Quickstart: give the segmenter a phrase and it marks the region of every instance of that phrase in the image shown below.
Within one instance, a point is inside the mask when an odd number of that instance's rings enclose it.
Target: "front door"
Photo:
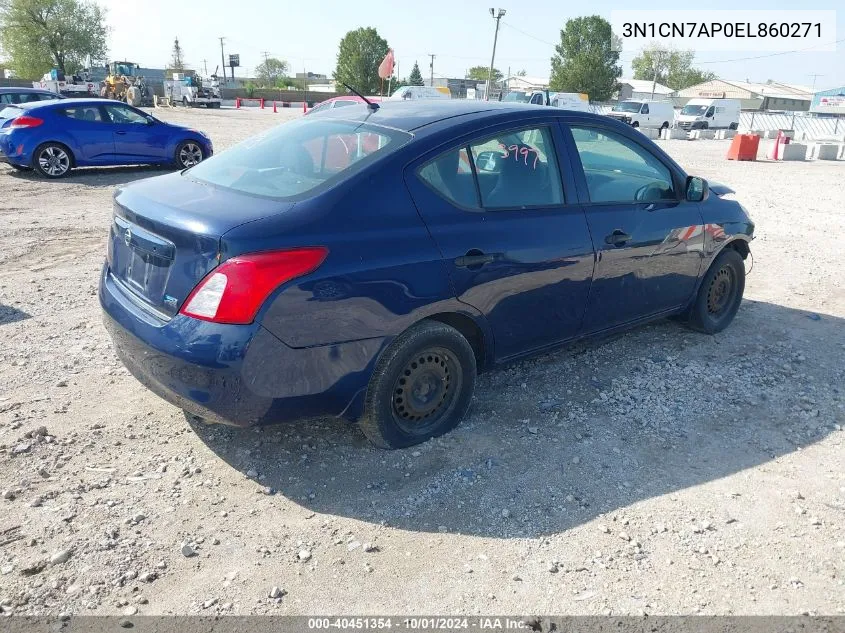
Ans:
[[[569,127],[583,170],[576,170],[586,209],[587,218],[597,253],[596,269],[584,323],[585,332],[596,332],[684,306],[692,296],[701,266],[704,235],[699,204],[686,201],[672,175],[672,170],[643,144],[622,134],[597,125],[573,125]]]
[[[115,150],[117,160],[128,163],[136,163],[157,162],[174,157],[165,155],[169,136],[161,124],[152,123],[143,113],[123,104],[106,104],[104,108],[114,136]]]
[[[441,252],[458,298],[484,314],[493,330],[496,360],[504,359],[574,337],[581,327],[593,270],[594,256],[584,211],[575,199],[574,184],[565,154],[555,150],[563,146],[560,128],[553,119],[545,123],[493,132],[488,132],[417,162],[406,171],[406,180],[418,209]]]
[[[74,138],[81,154],[76,157],[79,164],[107,164],[114,160],[114,139],[110,124],[105,121],[102,110],[96,104],[75,105],[68,99],[69,105],[62,108],[57,112],[72,121],[65,127],[66,133]]]

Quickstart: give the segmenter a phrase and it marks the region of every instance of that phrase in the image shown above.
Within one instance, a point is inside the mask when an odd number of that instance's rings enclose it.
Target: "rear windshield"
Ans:
[[[8,119],[15,118],[22,115],[24,112],[23,110],[17,107],[11,106],[4,106],[0,103],[0,119]]]
[[[278,198],[299,198],[311,195],[359,171],[376,160],[396,150],[411,138],[409,134],[399,131],[356,122],[309,117],[290,122],[251,138],[191,168],[186,174],[198,180],[250,194]]]

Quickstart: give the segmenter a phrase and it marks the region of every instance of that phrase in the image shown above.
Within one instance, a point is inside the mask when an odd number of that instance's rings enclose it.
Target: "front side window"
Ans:
[[[707,110],[705,116],[706,117],[712,117],[714,114],[715,108],[712,106],[710,106]]]
[[[321,118],[305,117],[277,127],[249,139],[191,168],[186,174],[201,181],[251,194],[283,199],[295,198],[312,193],[323,185],[327,186],[359,171],[379,157],[392,153],[411,138],[408,133],[354,122]]]
[[[656,157],[634,141],[616,133],[596,128],[572,126],[571,131],[582,163],[591,202],[596,203],[623,202],[646,202],[676,199],[670,169]]]
[[[649,114],[649,108],[648,104],[643,104],[641,112],[643,114]]]
[[[112,123],[119,124],[145,125],[149,122],[145,116],[127,107],[118,105],[105,105],[108,116]]]

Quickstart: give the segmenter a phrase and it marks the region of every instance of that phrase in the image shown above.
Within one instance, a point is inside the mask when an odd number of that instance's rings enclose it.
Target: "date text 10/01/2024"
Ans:
[[[329,630],[333,629],[356,630],[419,630],[423,631],[440,630],[524,630],[531,628],[523,619],[515,618],[486,617],[470,618],[443,618],[429,617],[393,618],[353,617],[351,618],[309,618],[307,624],[308,630]]]

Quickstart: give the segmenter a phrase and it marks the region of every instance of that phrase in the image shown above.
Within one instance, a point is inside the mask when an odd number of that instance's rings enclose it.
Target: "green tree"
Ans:
[[[654,81],[656,72],[657,82],[676,90],[680,90],[690,86],[709,81],[716,78],[715,73],[700,70],[693,67],[694,51],[678,51],[654,44],[642,50],[632,61],[635,79]]]
[[[480,81],[487,81],[490,70],[488,66],[474,66],[469,69],[467,73],[469,79]],[[493,70],[493,81],[498,82],[503,78],[503,74],[499,70],[494,67]]]
[[[371,27],[367,27],[348,32],[340,41],[337,59],[337,64],[333,76],[337,84],[346,83],[364,95],[377,94],[383,82],[378,75],[378,68],[388,51],[388,42],[380,37],[376,29]]]
[[[527,76],[527,72],[524,68],[516,73],[516,76],[520,77],[524,77]]]
[[[104,63],[107,56],[105,13],[100,6],[89,0],[0,0],[0,48],[7,57],[8,65],[19,77],[38,78],[54,67],[68,74],[75,72],[89,63]]]
[[[550,88],[554,91],[587,93],[590,99],[596,101],[608,101],[618,89],[617,79],[622,75],[622,67],[618,64],[620,47],[617,37],[613,35],[610,24],[600,16],[595,15],[567,20],[561,32],[561,43],[556,46],[556,55],[551,58],[551,69]]]
[[[172,50],[171,67],[175,72],[183,72],[185,68],[184,63],[184,58],[182,49],[177,36],[174,41],[174,45]]]
[[[262,86],[275,86],[279,80],[287,76],[290,67],[287,61],[269,57],[255,68],[256,78],[260,81]]]
[[[409,85],[414,86],[423,86],[424,82],[417,62],[415,61],[414,65],[410,74],[407,80]]]

